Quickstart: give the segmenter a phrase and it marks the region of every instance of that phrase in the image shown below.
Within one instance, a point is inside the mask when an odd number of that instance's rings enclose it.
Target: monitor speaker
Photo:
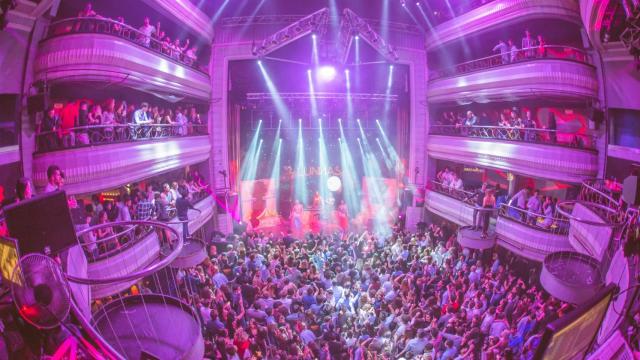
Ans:
[[[62,251],[78,243],[67,201],[65,191],[56,191],[39,195],[31,199],[7,206],[5,210],[5,217],[10,236],[17,239],[21,254],[40,253],[56,255]]]
[[[624,179],[623,184],[622,199],[628,204],[632,206],[636,206],[640,205],[640,185],[639,176],[635,175],[631,175]]]

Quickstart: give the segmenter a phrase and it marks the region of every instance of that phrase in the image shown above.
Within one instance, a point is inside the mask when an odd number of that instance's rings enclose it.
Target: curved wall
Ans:
[[[433,191],[427,191],[425,199],[425,207],[430,211],[440,216],[461,226],[465,226],[473,224],[473,208],[461,201],[446,195]]]
[[[51,83],[70,82],[101,82],[114,83],[153,93],[172,95],[182,98],[186,96],[207,101],[210,100],[211,88],[209,76],[183,64],[172,60],[136,44],[115,36],[114,35],[90,34],[72,34],[53,37],[40,43],[34,66],[35,80],[46,80]]]
[[[516,254],[531,260],[542,262],[546,255],[554,252],[563,251],[573,251],[567,235],[559,235],[531,227],[504,217],[499,215],[496,226],[496,232],[498,235],[497,244]]]
[[[504,170],[509,170],[523,175],[569,182],[578,183],[585,179],[597,177],[598,161],[597,154],[593,151],[555,146],[526,143],[511,142],[491,139],[485,140],[481,139],[434,135],[430,135],[427,140],[428,155],[434,158]]]
[[[165,139],[156,141],[132,142],[64,150],[48,153],[34,155],[33,166],[33,177],[34,185],[38,188],[43,188],[47,184],[46,170],[49,165],[56,164],[64,171],[66,176],[64,189],[71,194],[89,193],[117,187],[126,183],[150,177],[170,170],[205,161],[209,158],[211,147],[208,136],[185,137]]]
[[[513,22],[521,22],[537,18],[546,19],[552,18],[565,20],[577,23],[581,22],[577,3],[573,0],[495,0],[441,24],[435,27],[434,32],[429,35],[426,42],[428,52],[436,47],[463,37],[471,33],[476,33]]]
[[[569,60],[549,59],[540,59],[495,67],[470,73],[429,81],[427,95],[428,102],[439,103],[448,102],[462,104],[466,104],[474,102],[481,103],[500,101],[513,101],[546,97],[555,99],[582,100],[594,99],[598,97],[598,79],[594,67],[584,63]]]

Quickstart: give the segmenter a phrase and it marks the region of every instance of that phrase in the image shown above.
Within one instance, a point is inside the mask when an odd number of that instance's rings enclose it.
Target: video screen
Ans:
[[[608,307],[617,287],[613,284],[606,287],[591,300],[576,309],[572,312],[548,325],[544,332],[542,340],[536,353],[535,359],[562,360],[584,359],[589,350],[601,324]]]

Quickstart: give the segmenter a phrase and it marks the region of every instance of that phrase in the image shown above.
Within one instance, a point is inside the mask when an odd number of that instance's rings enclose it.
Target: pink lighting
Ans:
[[[318,69],[317,72],[317,79],[320,81],[324,82],[328,82],[333,81],[337,74],[336,69],[332,66],[330,66],[326,65],[328,66],[323,66]]]

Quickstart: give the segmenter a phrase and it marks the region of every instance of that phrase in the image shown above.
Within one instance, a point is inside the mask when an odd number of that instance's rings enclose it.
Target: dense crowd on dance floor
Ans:
[[[518,276],[518,267],[496,253],[481,253],[460,248],[455,241],[455,228],[444,222],[442,226],[431,224],[425,233],[410,233],[397,229],[390,236],[380,237],[368,233],[341,235],[307,235],[302,241],[291,237],[252,233],[230,238],[231,243],[221,250],[212,245],[207,260],[195,268],[177,273],[184,299],[192,298],[205,326],[206,359],[439,359],[531,359],[539,342],[541,329],[550,322],[564,315],[572,307],[551,297],[533,284],[536,280],[528,275]]]

